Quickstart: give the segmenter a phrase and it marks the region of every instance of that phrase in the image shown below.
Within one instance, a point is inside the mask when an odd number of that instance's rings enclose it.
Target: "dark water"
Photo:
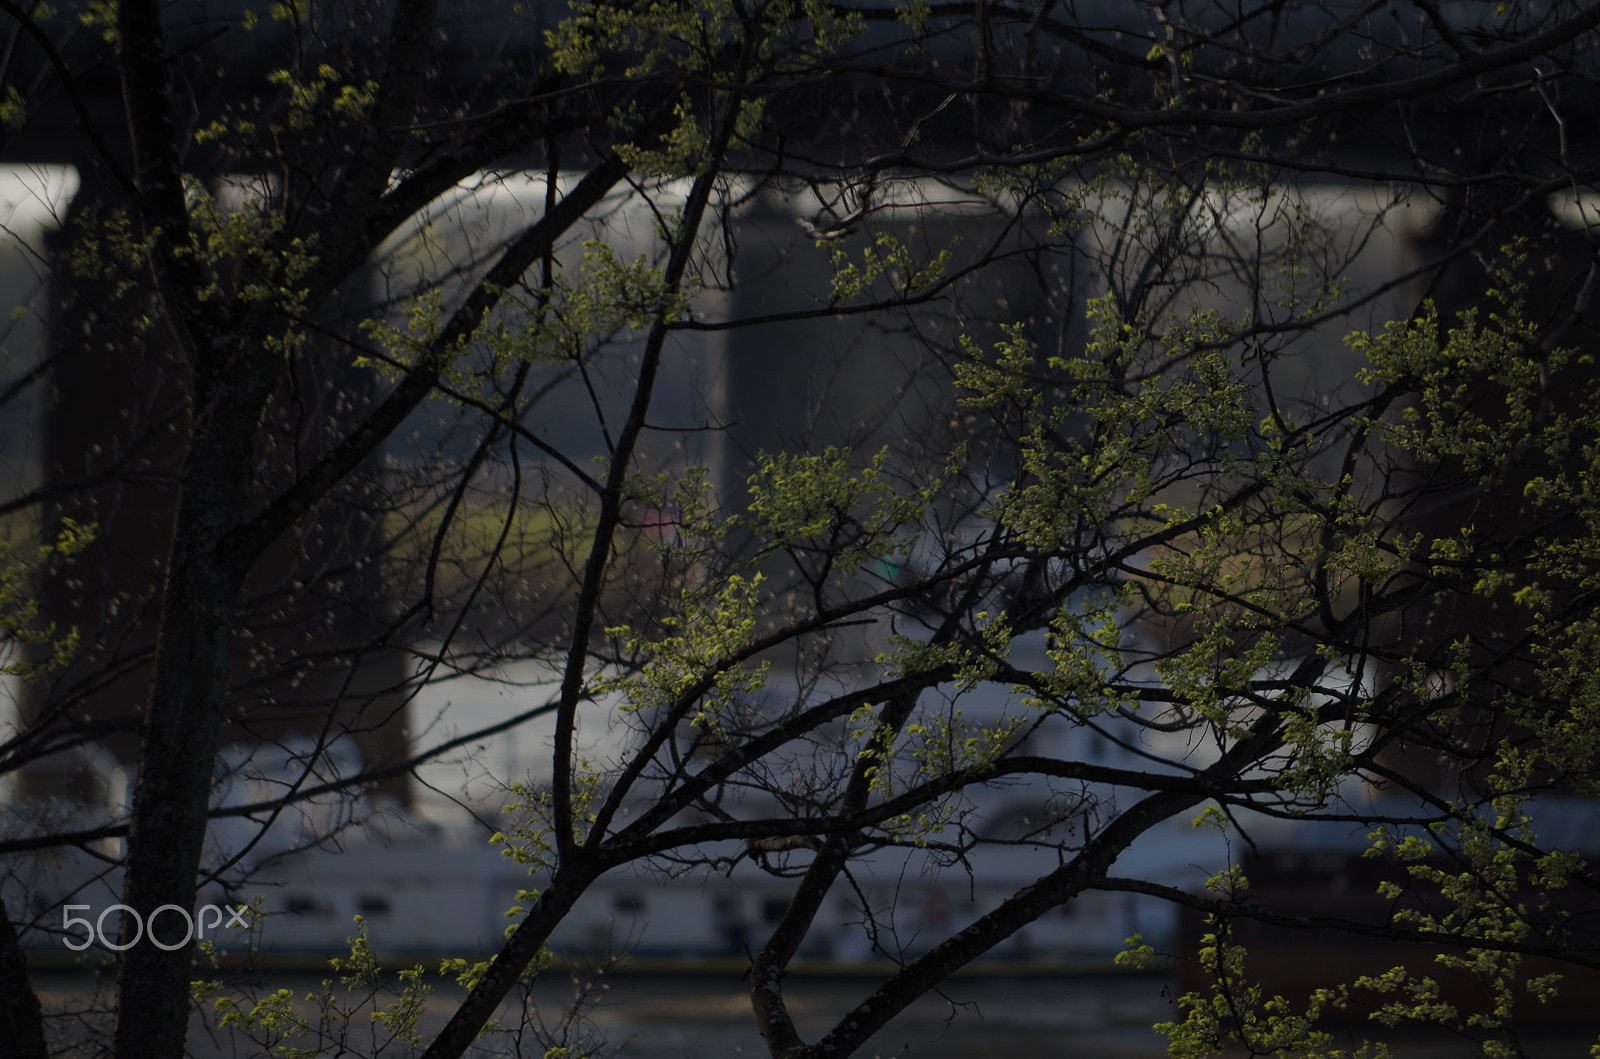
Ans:
[[[1072,1055],[1090,1059],[1155,1059],[1166,1054],[1164,1039],[1150,1029],[1153,1023],[1173,1016],[1161,979],[1149,977],[1047,980],[961,979],[946,986],[942,995],[926,997],[904,1012],[858,1054],[864,1056],[916,1056],[931,1059]],[[748,998],[738,982],[644,979],[614,984],[593,1016],[621,1055],[641,1059],[726,1059],[737,1056],[763,1057],[767,1054],[753,1026]],[[873,988],[870,982],[850,980],[801,981],[788,983],[785,994],[803,1037],[814,1040]]]
[[[856,1055],[861,1059],[1069,1059],[1160,1059],[1167,1055],[1166,1039],[1152,1030],[1153,1024],[1178,1017],[1167,981],[1157,976],[1126,975],[1071,978],[962,977],[910,1007]],[[553,1044],[567,1046],[570,1059],[616,1055],[620,1059],[765,1059],[767,1053],[755,1029],[743,983],[736,975],[611,975],[595,983],[579,983],[567,975],[549,974],[501,1012],[501,1033],[484,1038],[472,1055],[542,1058]],[[105,1032],[105,1018],[92,976],[57,973],[38,976],[37,984],[48,1009],[72,1014],[56,1022],[63,1055],[95,1055],[95,1038]],[[790,979],[785,992],[803,1037],[812,1041],[871,990],[874,983],[864,978]],[[345,1039],[323,1038],[320,1055],[405,1057],[416,1053],[374,1025],[370,1003],[337,1020]],[[197,1059],[257,1059],[273,1041],[251,1040],[196,1019],[189,1053]],[[1532,1034],[1523,1044],[1534,1059],[1574,1059],[1588,1054],[1599,1025]],[[1396,1059],[1466,1059],[1484,1054],[1465,1041],[1434,1035],[1402,1034],[1392,1052]],[[316,1024],[319,1015],[305,995],[319,987],[319,976],[296,973],[267,976],[271,987],[293,989],[296,1011]],[[438,988],[425,1002],[422,1041],[446,1022],[463,993],[452,985]],[[1342,1047],[1351,1047],[1360,1036],[1387,1033],[1377,1026],[1336,1027]]]
[[[1052,980],[960,979],[911,1006],[857,1056],[912,1056],[935,1059],[1072,1055],[1078,1059],[1155,1059],[1166,1054],[1164,1043],[1149,1027],[1174,1013],[1161,978],[1131,976]],[[763,1059],[767,1053],[756,1030],[742,980],[736,976],[610,975],[594,983],[550,973],[501,1013],[502,1034],[486,1037],[475,1054],[542,1058],[550,1045],[567,1045],[572,1059],[599,1053],[629,1059]],[[93,1039],[105,1030],[103,983],[98,992],[92,976],[56,972],[35,978],[48,1010],[72,1013],[55,1023],[68,1055],[94,1055]],[[803,1036],[813,1040],[869,993],[875,983],[865,978],[790,979],[785,994]],[[191,1031],[190,1054],[198,1059],[260,1056],[271,1041],[254,1041],[197,1019]],[[406,1056],[411,1050],[392,1043],[379,1050],[385,1034],[373,1028],[370,1005],[353,1010],[343,1054]],[[288,987],[296,994],[295,1010],[314,1024],[319,1021],[316,1007],[304,998],[321,984],[319,975],[269,974],[255,996]],[[463,992],[447,985],[427,998],[422,1039],[445,1023]],[[325,1038],[320,1049],[323,1055],[341,1054],[340,1043]]]

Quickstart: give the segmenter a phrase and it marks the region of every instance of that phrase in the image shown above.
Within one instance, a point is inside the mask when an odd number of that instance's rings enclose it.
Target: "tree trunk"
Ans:
[[[26,960],[8,910],[0,902],[0,1043],[7,1059],[47,1059],[48,1051],[44,1034],[41,1005],[32,988],[27,972]]]
[[[124,914],[122,944],[128,944],[143,921],[144,935],[123,954],[118,985],[119,1000],[113,1054],[120,1059],[178,1058],[184,1053],[193,940],[186,918],[170,911],[154,919],[151,913],[168,904],[192,914],[204,840],[219,728],[227,696],[229,659],[237,592],[250,558],[229,545],[228,534],[246,514],[251,478],[252,437],[255,421],[242,380],[203,382],[181,484],[181,495],[168,564],[153,678],[141,732],[141,750],[130,832],[123,901],[133,912]]]

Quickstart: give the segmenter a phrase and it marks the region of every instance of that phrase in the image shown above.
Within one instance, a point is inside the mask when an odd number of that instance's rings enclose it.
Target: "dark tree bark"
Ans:
[[[8,909],[0,904],[0,1039],[5,1042],[7,1056],[16,1059],[47,1059],[49,1050],[46,1038],[41,1004],[33,990],[28,974],[26,957],[19,944],[19,939]]]

